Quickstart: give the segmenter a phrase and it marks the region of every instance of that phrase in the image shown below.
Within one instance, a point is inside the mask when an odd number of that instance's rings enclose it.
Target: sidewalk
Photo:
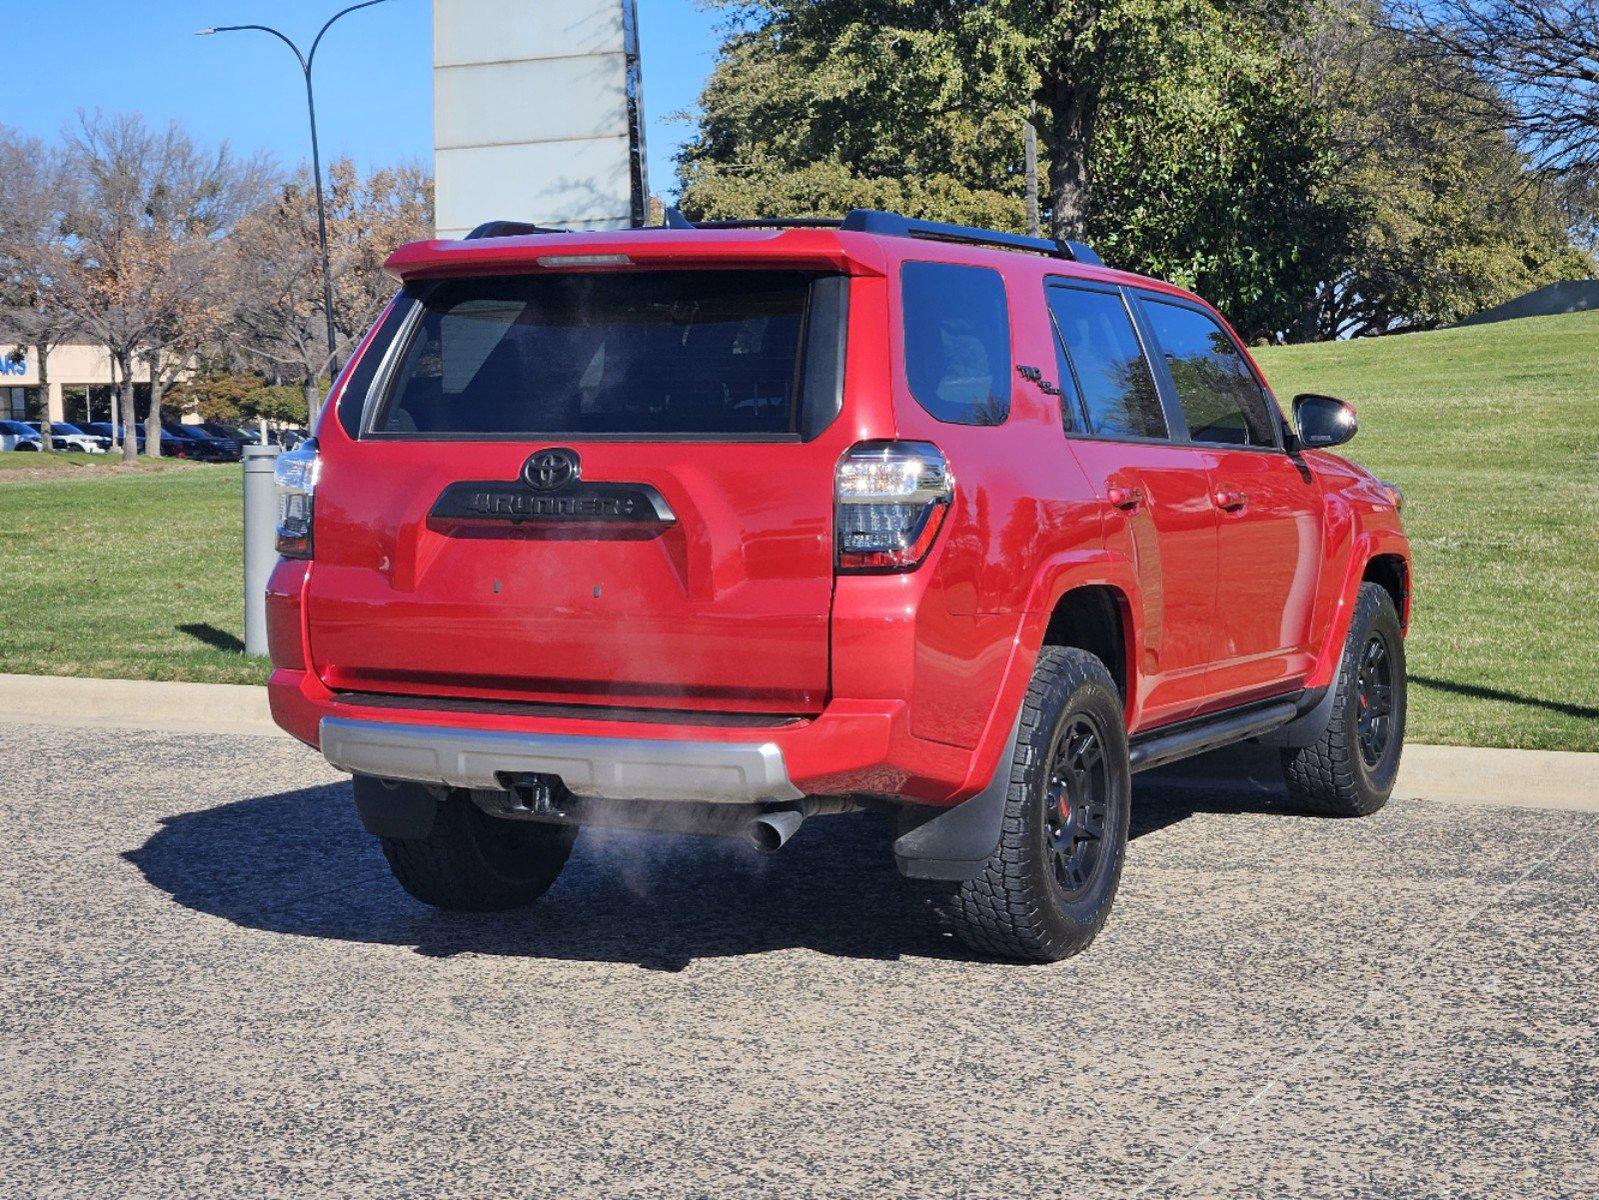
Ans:
[[[265,688],[233,685],[138,681],[0,674],[0,722],[79,727],[115,727],[202,734],[284,736],[270,718]],[[1570,752],[1442,746],[1407,744],[1394,796],[1460,804],[1540,808],[1599,813],[1599,754]],[[1194,760],[1194,777],[1224,779],[1230,751],[1206,760]],[[1260,759],[1260,752],[1241,747],[1238,753]]]

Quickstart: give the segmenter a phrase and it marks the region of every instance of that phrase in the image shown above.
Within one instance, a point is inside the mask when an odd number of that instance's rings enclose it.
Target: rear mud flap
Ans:
[[[370,776],[356,775],[352,781],[358,816],[367,832],[376,836],[412,840],[426,839],[431,832],[437,814],[439,799],[433,790],[424,784],[383,780]]]
[[[902,875],[908,878],[962,882],[979,876],[1000,841],[1021,715],[1019,711],[992,781],[980,792],[957,806],[942,811],[897,838],[894,845],[895,861]]]

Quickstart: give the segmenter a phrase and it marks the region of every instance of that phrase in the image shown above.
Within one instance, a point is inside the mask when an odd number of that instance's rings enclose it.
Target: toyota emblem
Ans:
[[[531,489],[542,492],[554,492],[566,489],[580,478],[580,461],[576,452],[566,448],[552,448],[536,452],[527,459],[521,471],[522,480]]]

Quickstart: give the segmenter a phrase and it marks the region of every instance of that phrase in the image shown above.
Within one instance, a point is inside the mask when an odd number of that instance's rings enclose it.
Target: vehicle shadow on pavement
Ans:
[[[537,904],[518,913],[481,915],[436,912],[408,898],[392,879],[377,844],[358,823],[348,785],[333,785],[251,798],[173,815],[141,846],[125,854],[149,882],[186,908],[225,919],[243,928],[359,942],[411,946],[424,955],[482,954],[632,963],[647,969],[679,971],[697,959],[803,948],[844,958],[972,958],[937,918],[938,886],[901,880],[893,863],[891,822],[871,813],[813,819],[776,855],[763,855],[738,840],[585,830],[558,884]],[[1150,776],[1136,786],[1132,836],[1145,836],[1200,812],[1283,810],[1262,784],[1230,779],[1215,787]]]

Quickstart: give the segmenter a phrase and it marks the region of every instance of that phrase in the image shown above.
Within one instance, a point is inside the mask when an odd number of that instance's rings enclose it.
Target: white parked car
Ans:
[[[42,451],[42,442],[38,434],[22,422],[10,420],[0,420],[0,451]]]
[[[87,453],[96,454],[107,452],[110,446],[110,440],[86,432],[77,426],[67,422],[57,421],[51,423],[52,441],[56,449],[69,449]],[[23,422],[43,440],[43,423],[36,421]]]

